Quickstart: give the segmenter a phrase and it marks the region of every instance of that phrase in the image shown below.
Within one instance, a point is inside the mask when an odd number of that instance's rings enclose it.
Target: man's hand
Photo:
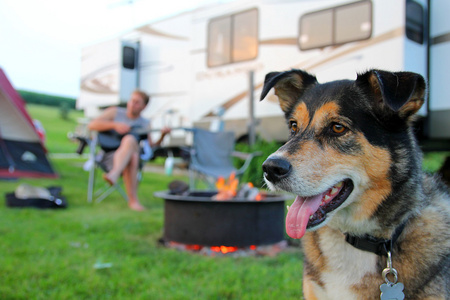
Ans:
[[[172,131],[171,130],[171,129],[167,127],[165,127],[161,129],[161,134],[164,136]]]
[[[128,124],[124,123],[116,122],[118,123],[114,123],[114,130],[121,135],[123,135],[129,132],[130,132],[131,128]]]

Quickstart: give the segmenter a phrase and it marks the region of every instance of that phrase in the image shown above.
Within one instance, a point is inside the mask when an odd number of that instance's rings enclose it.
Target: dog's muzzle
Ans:
[[[287,161],[283,159],[279,158],[271,158],[269,157],[263,164],[262,166],[264,174],[265,179],[275,184],[284,178],[288,177],[292,169],[292,168],[291,164]]]

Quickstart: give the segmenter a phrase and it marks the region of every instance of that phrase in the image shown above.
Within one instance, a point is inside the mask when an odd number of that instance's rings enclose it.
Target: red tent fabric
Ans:
[[[11,84],[3,70],[0,67],[0,178],[15,178],[26,177],[39,178],[43,177],[52,178],[58,177],[46,156],[47,152],[29,115],[25,107],[25,102]]]

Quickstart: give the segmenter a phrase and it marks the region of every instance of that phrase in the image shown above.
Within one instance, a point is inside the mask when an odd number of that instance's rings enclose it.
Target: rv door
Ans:
[[[125,103],[127,102],[132,91],[139,87],[139,42],[122,41],[121,47],[121,51],[122,57],[121,56],[120,75],[119,103]]]

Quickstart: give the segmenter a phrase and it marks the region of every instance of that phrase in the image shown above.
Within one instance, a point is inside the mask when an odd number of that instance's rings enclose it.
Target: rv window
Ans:
[[[226,64],[231,62],[231,17],[227,17],[223,18],[214,20],[209,23],[208,38],[208,66],[216,66]]]
[[[424,20],[424,12],[423,8],[419,3],[412,1],[407,1],[406,6],[406,34],[407,38],[411,40],[420,44],[423,44]]]
[[[334,44],[341,44],[354,41],[366,39],[371,36],[371,3],[366,1],[366,2],[355,3],[351,5],[343,6],[335,10],[335,37]]]
[[[123,48],[122,57],[122,63],[124,68],[129,69],[134,69],[135,67],[135,58],[136,52],[134,48],[128,46],[124,46]]]
[[[301,49],[309,49],[322,47],[327,46],[333,44],[333,38],[332,27],[333,15],[332,10],[324,11],[312,14],[306,15],[302,18],[300,28],[300,45]]]
[[[217,18],[210,21],[208,25],[208,37],[207,66],[213,67],[227,64],[237,62],[249,60],[256,58],[258,51],[258,13],[257,9],[252,9],[247,11],[241,12],[233,15]]]
[[[360,1],[351,4],[335,7],[328,9],[310,13],[302,16],[299,23],[299,46],[301,50],[306,50],[347,43],[366,39],[370,38],[372,31],[372,5],[371,1]]]
[[[232,55],[233,62],[236,62],[248,60],[256,58],[258,51],[258,17],[257,10],[255,9],[253,10],[238,14],[234,16],[233,33],[233,57]]]

